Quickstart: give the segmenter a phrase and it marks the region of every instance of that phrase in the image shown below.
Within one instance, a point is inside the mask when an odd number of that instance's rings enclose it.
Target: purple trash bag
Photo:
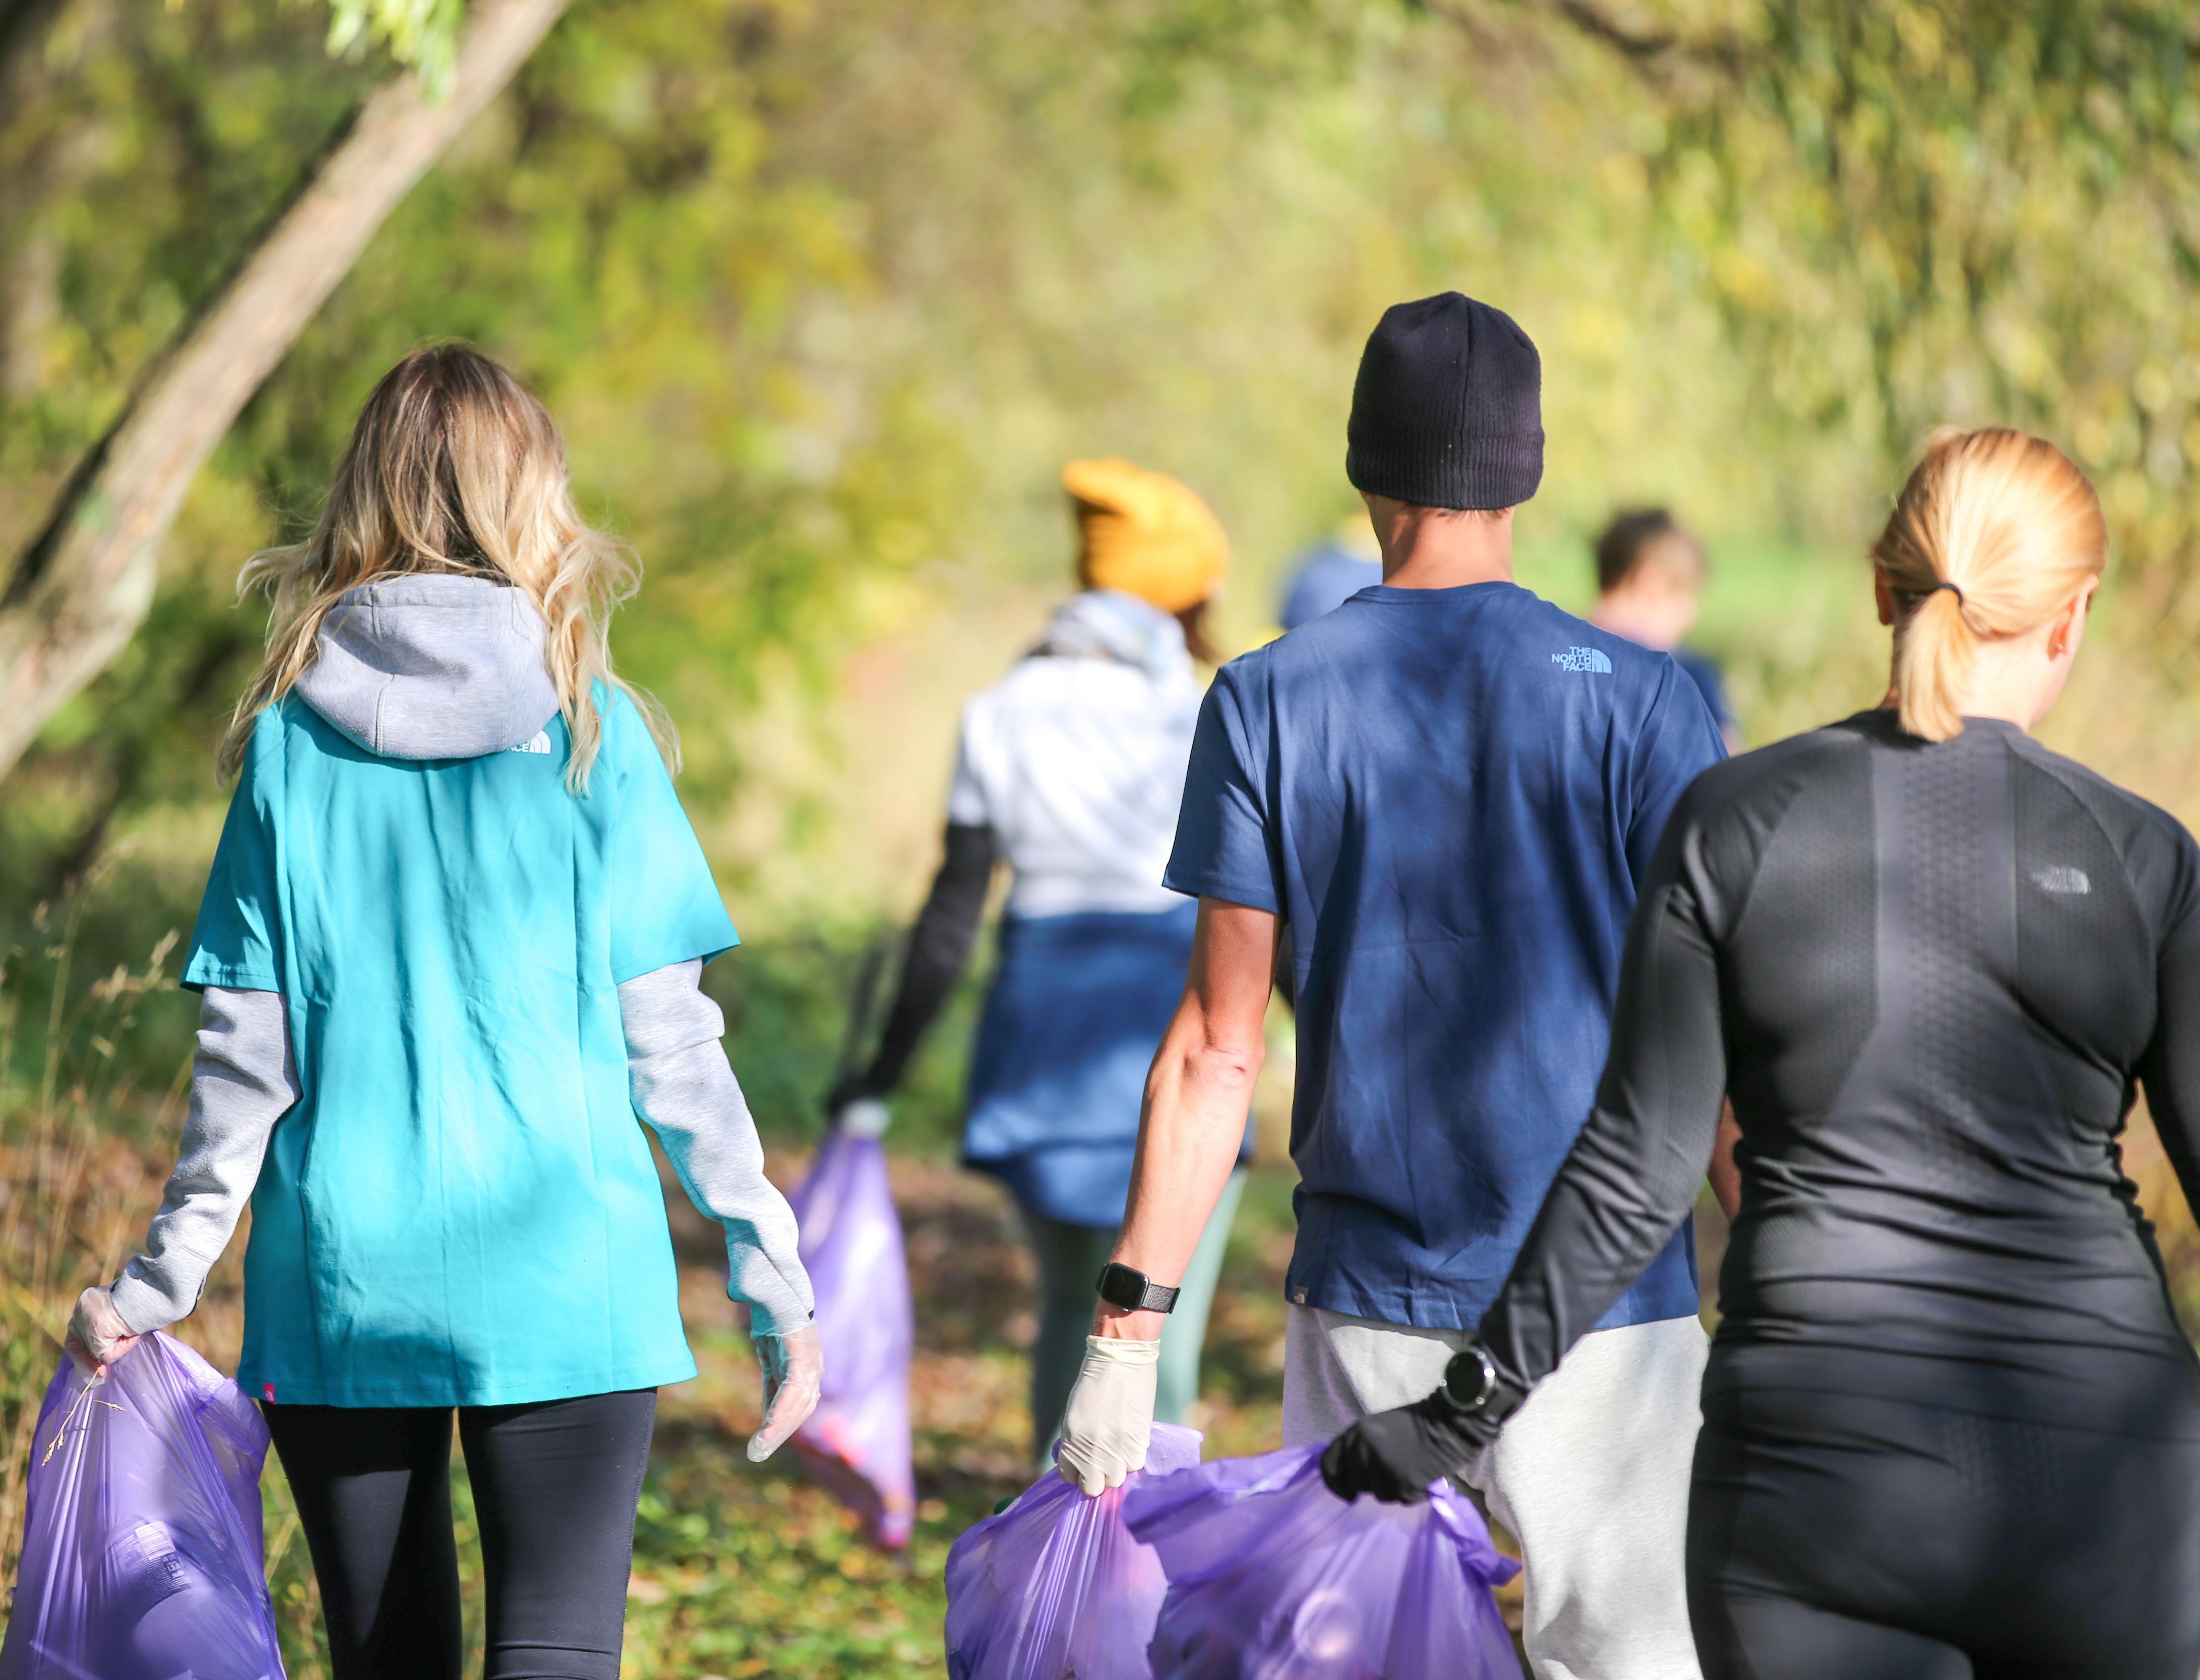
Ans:
[[[949,1680],[1150,1680],[1147,1650],[1167,1584],[1157,1557],[1126,1530],[1120,1513],[1126,1495],[1139,1484],[1198,1464],[1201,1435],[1189,1428],[1159,1423],[1152,1428],[1145,1470],[1092,1499],[1050,1470],[1007,1509],[975,1525],[957,1541],[947,1560],[945,1638]]]
[[[824,1367],[820,1402],[793,1440],[806,1468],[863,1519],[874,1539],[888,1548],[905,1546],[913,1528],[916,1504],[908,1390],[914,1320],[901,1225],[892,1200],[883,1148],[878,1138],[838,1125],[828,1130],[815,1166],[790,1200],[799,1226],[799,1255],[812,1284]]]
[[[0,1665],[1,1680],[280,1680],[284,1672],[264,1573],[260,1476],[270,1435],[253,1402],[187,1345],[158,1333],[147,1336],[98,1382],[67,1355],[47,1391],[32,1441],[22,1556]]]
[[[1331,1493],[1319,1478],[1319,1445],[1213,1463],[1144,1483],[1125,1501],[1124,1519],[1133,1536],[1153,1547],[1169,1582],[1150,1648],[1152,1680],[1518,1680],[1519,1663],[1490,1589],[1518,1573],[1518,1564],[1497,1552],[1471,1501],[1446,1489],[1419,1507],[1387,1506],[1366,1495],[1349,1504]]]

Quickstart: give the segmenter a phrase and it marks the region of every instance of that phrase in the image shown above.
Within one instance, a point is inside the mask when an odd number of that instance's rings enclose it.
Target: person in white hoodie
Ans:
[[[1000,930],[1000,956],[973,1051],[962,1159],[1004,1183],[1020,1206],[1039,1267],[1041,1302],[1033,1358],[1033,1444],[1044,1455],[1056,1432],[1085,1349],[1095,1285],[1124,1216],[1148,1067],[1185,984],[1196,916],[1162,885],[1201,699],[1194,656],[1213,662],[1202,621],[1229,560],[1224,530],[1201,498],[1174,479],[1116,459],[1073,460],[1062,475],[1080,523],[1079,593],[1056,612],[1041,642],[1000,682],[968,700],[948,805],[944,859],[914,933],[877,1055],[828,1098],[829,1109],[890,1092],[962,974],[998,862],[1014,877]],[[1179,1422],[1196,1397],[1206,1320],[1243,1177],[1232,1174],[1177,1293],[1168,1329],[1155,1347],[1157,1419]]]
[[[243,577],[276,598],[266,660],[237,707],[218,763],[237,783],[189,951],[183,983],[203,996],[190,1112],[178,1162],[140,1255],[77,1303],[71,1347],[102,1372],[146,1334],[188,1315],[250,1198],[242,1384],[262,1402],[319,1575],[335,1680],[457,1680],[463,1653],[448,1464],[454,1408],[477,1507],[487,1583],[485,1680],[617,1680],[635,1518],[659,1385],[692,1377],[664,1202],[638,1115],[655,1129],[692,1200],[725,1227],[731,1297],[750,1306],[767,1411],[749,1455],[767,1456],[815,1406],[822,1365],[792,1212],[763,1174],[761,1148],[699,974],[738,940],[670,779],[677,755],[670,726],[611,670],[606,620],[635,580],[627,553],[578,518],[555,424],[509,372],[469,348],[448,344],[407,355],[369,397],[311,537],[254,559]]]

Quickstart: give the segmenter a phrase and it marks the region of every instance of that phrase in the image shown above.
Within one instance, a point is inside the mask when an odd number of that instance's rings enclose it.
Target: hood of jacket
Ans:
[[[424,573],[366,585],[346,592],[326,615],[319,632],[316,659],[298,678],[295,690],[332,727],[360,747],[378,756],[411,759],[473,758],[529,745],[559,710],[558,694],[545,663],[547,626],[524,591],[482,577]]]
[[[1106,659],[1141,669],[1156,682],[1192,677],[1192,664],[1179,620],[1138,596],[1114,589],[1091,589],[1074,596],[1055,612],[1038,653],[1044,657]]]

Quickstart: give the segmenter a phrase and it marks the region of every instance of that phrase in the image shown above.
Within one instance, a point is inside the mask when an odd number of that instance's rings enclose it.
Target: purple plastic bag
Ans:
[[[817,1162],[790,1200],[799,1226],[799,1254],[813,1287],[824,1368],[820,1403],[793,1441],[810,1473],[859,1514],[881,1545],[898,1548],[906,1543],[914,1525],[915,1502],[909,1392],[913,1318],[902,1230],[892,1196],[883,1149],[877,1138],[837,1127],[828,1129]]]
[[[1157,1557],[1124,1527],[1120,1507],[1132,1487],[1198,1463],[1201,1435],[1188,1428],[1159,1423],[1152,1428],[1145,1470],[1092,1499],[1050,1470],[1007,1509],[975,1525],[957,1541],[947,1560],[945,1639],[949,1680],[1150,1680],[1147,1650],[1167,1584]]]
[[[264,1583],[260,1473],[270,1439],[263,1419],[242,1391],[186,1345],[158,1333],[146,1337],[98,1382],[66,1355],[44,1399],[32,1443],[23,1550],[0,1666],[1,1680],[279,1680],[284,1674],[271,1602]]]
[[[1319,1446],[1209,1464],[1144,1483],[1126,1499],[1123,1518],[1134,1536],[1154,1548],[1169,1582],[1150,1651],[1154,1680],[1518,1680],[1519,1663],[1490,1590],[1518,1573],[1518,1564],[1496,1552],[1472,1503],[1446,1490],[1420,1507],[1385,1506],[1366,1495],[1347,1505],[1322,1484]]]

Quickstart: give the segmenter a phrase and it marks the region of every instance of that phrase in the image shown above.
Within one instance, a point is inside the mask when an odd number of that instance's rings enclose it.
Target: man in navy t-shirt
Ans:
[[[1284,1431],[1290,1443],[1327,1440],[1366,1414],[1422,1399],[1472,1349],[1472,1327],[1500,1286],[1593,1099],[1635,887],[1680,792],[1724,749],[1697,688],[1671,660],[1565,614],[1511,582],[1511,511],[1541,480],[1540,361],[1524,332],[1499,311],[1449,293],[1390,310],[1367,344],[1354,397],[1347,474],[1365,495],[1384,556],[1384,582],[1220,671],[1202,711],[1167,885],[1201,899],[1188,990],[1151,1072],[1132,1198],[1063,1434],[1062,1472],[1095,1491],[1144,1460],[1150,1343],[1235,1154],[1278,932],[1290,929],[1299,1039],[1292,1139],[1300,1231],[1290,1271]],[[1690,1233],[1685,1229],[1465,1475],[1522,1543],[1528,1577],[1525,1645],[1542,1676],[1694,1680],[1697,1671],[1682,1586],[1683,1526],[1704,1351]]]

